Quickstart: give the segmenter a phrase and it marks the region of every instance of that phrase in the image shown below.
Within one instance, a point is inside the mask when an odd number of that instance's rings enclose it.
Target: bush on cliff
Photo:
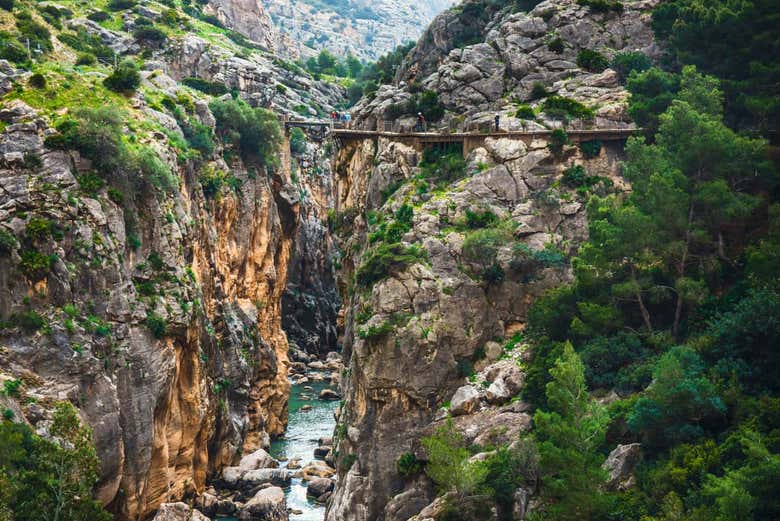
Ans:
[[[282,135],[278,119],[272,112],[261,108],[253,108],[244,101],[237,99],[218,99],[211,102],[210,107],[216,120],[216,131],[226,144],[230,144],[239,151],[242,158],[246,161],[256,162],[262,165],[275,166],[278,162],[278,153],[282,140]]]
[[[425,260],[426,256],[424,250],[417,246],[406,246],[399,243],[393,244],[382,244],[368,254],[367,258],[357,271],[356,276],[357,285],[368,287],[392,274],[401,272],[414,264]]]
[[[141,80],[138,66],[133,60],[127,59],[118,65],[116,69],[103,82],[106,88],[116,92],[125,94],[134,92],[140,86]]]
[[[12,519],[16,521],[38,521],[48,519],[58,519],[62,521],[108,521],[112,518],[92,496],[92,489],[99,477],[99,463],[93,443],[91,430],[81,424],[77,410],[70,403],[60,402],[55,408],[50,429],[53,438],[49,439],[38,436],[29,426],[0,420],[0,519]]]

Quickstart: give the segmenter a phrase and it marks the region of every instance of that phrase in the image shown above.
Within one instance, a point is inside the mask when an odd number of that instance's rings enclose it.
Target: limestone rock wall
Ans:
[[[586,198],[562,183],[563,170],[576,164],[584,166],[589,174],[609,179],[615,189],[626,189],[618,174],[622,147],[604,147],[596,158],[585,158],[577,147],[567,147],[561,156],[553,155],[542,140],[529,145],[506,139],[487,139],[485,146],[474,151],[469,158],[465,177],[432,194],[409,181],[419,173],[417,152],[397,143],[368,141],[341,149],[336,159],[337,209],[350,215],[339,235],[344,256],[340,280],[347,304],[343,352],[349,368],[342,390],[346,400],[339,417],[335,441],[341,464],[339,480],[325,519],[329,521],[405,520],[433,500],[433,490],[425,481],[408,483],[396,471],[395,461],[404,453],[419,451],[419,438],[430,431],[432,422],[441,416],[441,407],[451,400],[456,389],[464,385],[471,365],[478,371],[502,357],[500,342],[523,330],[527,311],[536,295],[571,278],[566,262],[542,263],[534,253],[555,251],[564,259],[587,235]],[[428,259],[397,271],[367,289],[355,285],[354,273],[370,252],[366,233],[376,228],[367,224],[367,214],[392,214],[405,202],[414,210],[412,229],[403,236],[401,244],[422,246]],[[511,236],[496,251],[496,261],[506,275],[499,283],[487,283],[478,275],[480,268],[464,255],[463,244],[468,231],[462,227],[466,212],[487,211],[512,223]],[[514,434],[529,426],[527,414],[513,410],[486,412],[461,424],[472,440],[498,425],[517,425],[507,431]],[[405,183],[384,204],[377,194],[398,180]],[[388,334],[369,334],[372,327],[378,330],[389,321],[394,325]]]
[[[76,178],[90,171],[90,163],[74,152],[45,149],[42,139],[53,131],[33,110],[16,101],[0,112],[6,124],[0,138],[0,228],[15,237],[15,244],[0,255],[0,375],[24,381],[18,401],[28,422],[39,428],[54,400],[70,400],[80,408],[84,420],[92,427],[102,469],[97,495],[122,519],[146,519],[163,502],[178,500],[202,490],[208,476],[234,461],[241,453],[267,444],[270,435],[282,434],[287,418],[287,339],[281,327],[281,300],[297,227],[300,202],[288,177],[253,174],[237,159],[226,165],[219,150],[204,162],[181,161],[157,139],[149,140],[179,179],[179,187],[168,195],[148,186],[132,203],[102,188],[87,194]],[[242,187],[238,191],[223,187],[217,197],[205,198],[199,180],[203,167],[230,172]],[[22,267],[30,251],[37,251],[52,266],[33,275]],[[48,236],[31,237],[30,222],[46,219],[55,230]],[[159,317],[168,331],[155,337],[149,326],[149,316]],[[203,122],[209,122],[208,110],[200,105]],[[122,216],[130,207],[134,218]]]

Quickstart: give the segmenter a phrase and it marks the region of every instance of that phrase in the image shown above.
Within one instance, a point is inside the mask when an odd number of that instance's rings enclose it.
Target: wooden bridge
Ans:
[[[313,138],[320,139],[330,137],[341,143],[382,138],[403,143],[420,151],[438,145],[461,145],[465,158],[475,149],[482,146],[487,138],[505,138],[523,141],[526,145],[538,140],[548,141],[553,133],[553,130],[469,132],[396,132],[384,130],[368,130],[348,128],[344,124],[321,120],[295,121],[284,121],[285,134],[289,135],[290,128],[302,128]],[[630,137],[639,133],[641,129],[603,129],[567,130],[568,140],[574,144],[591,141],[613,142],[624,141]]]

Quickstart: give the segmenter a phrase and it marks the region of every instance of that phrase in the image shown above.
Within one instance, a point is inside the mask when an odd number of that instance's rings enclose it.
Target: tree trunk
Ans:
[[[685,268],[690,248],[691,238],[691,231],[694,214],[694,206],[693,199],[690,200],[689,208],[688,225],[685,234],[685,245],[678,267],[678,278],[682,278],[685,273]],[[672,335],[675,340],[678,340],[679,330],[679,326],[681,319],[683,304],[683,293],[678,289],[677,294],[677,298],[674,321],[672,331]]]
[[[635,267],[631,264],[631,272],[632,280],[636,289],[635,295],[645,326],[650,334],[653,332],[650,315],[643,301],[642,292],[636,277]]]

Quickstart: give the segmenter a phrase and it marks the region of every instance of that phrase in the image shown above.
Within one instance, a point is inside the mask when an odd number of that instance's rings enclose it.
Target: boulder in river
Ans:
[[[315,478],[308,483],[307,490],[307,496],[311,497],[320,502],[324,502],[329,496],[335,485],[333,480],[328,478]]]
[[[314,449],[314,457],[317,459],[326,459],[332,450],[332,447],[327,445],[323,445]]]
[[[315,460],[306,465],[296,474],[306,480],[310,480],[319,477],[329,478],[335,475],[336,471],[326,463],[320,460]]]
[[[197,510],[182,502],[178,502],[176,503],[165,503],[160,506],[153,520],[154,521],[209,521],[207,517]]]
[[[238,518],[241,521],[288,521],[288,516],[284,491],[278,487],[267,487],[257,492],[248,502],[244,504],[239,513]]]
[[[279,466],[278,462],[263,449],[259,449],[242,457],[239,463],[238,467],[243,470],[252,470],[264,468],[276,468]]]
[[[340,396],[337,392],[331,389],[326,388],[321,391],[319,395],[319,400],[330,401],[339,400]]]

